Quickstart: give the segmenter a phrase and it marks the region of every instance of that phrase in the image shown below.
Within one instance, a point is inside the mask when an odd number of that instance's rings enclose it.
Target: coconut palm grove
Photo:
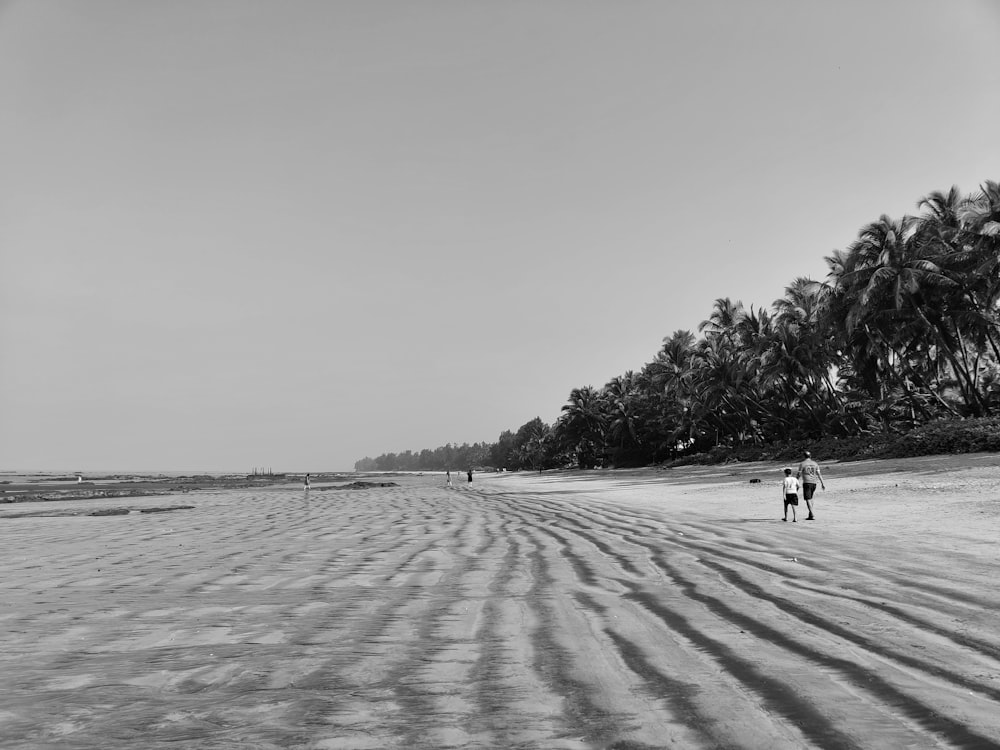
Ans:
[[[885,215],[862,227],[853,243],[825,258],[829,271],[825,280],[794,278],[768,309],[718,298],[697,333],[680,329],[667,336],[652,361],[613,378],[601,387],[574,387],[552,426],[536,417],[514,431],[504,431],[495,442],[445,446],[362,459],[355,464],[356,471],[433,471],[468,467],[518,469],[621,467],[653,464],[791,458],[806,446],[825,459],[1000,450],[1000,183],[987,181],[975,192],[965,195],[957,188],[928,194],[917,202],[917,214],[896,219]]]

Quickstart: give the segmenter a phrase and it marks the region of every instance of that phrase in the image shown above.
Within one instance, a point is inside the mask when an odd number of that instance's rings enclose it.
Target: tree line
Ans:
[[[917,202],[918,213],[894,219],[886,215],[862,227],[853,243],[826,258],[827,279],[795,278],[769,308],[753,308],[727,298],[718,299],[697,334],[681,329],[666,337],[656,355],[639,369],[616,376],[600,387],[574,387],[552,426],[537,417],[515,430],[502,432],[497,441],[365,458],[355,464],[355,470],[443,470],[477,466],[512,469],[645,465],[692,453],[814,439],[900,434],[937,420],[987,417],[1000,413],[1000,184],[988,180],[973,194],[964,194],[957,188],[928,194]]]

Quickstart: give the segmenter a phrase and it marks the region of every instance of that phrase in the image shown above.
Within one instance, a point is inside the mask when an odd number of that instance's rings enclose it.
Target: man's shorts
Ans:
[[[803,498],[806,500],[811,500],[813,497],[816,490],[817,485],[813,483],[803,483],[802,487],[803,493]]]

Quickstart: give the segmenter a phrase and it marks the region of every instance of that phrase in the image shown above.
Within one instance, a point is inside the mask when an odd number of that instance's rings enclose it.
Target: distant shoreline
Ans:
[[[74,476],[64,477],[39,476],[35,481],[20,481],[0,480],[0,504],[114,498],[141,497],[224,489],[283,488],[300,490],[305,474],[245,475],[203,475],[168,477],[159,472],[147,475],[117,474],[77,482]],[[370,477],[399,475],[399,472],[358,473],[354,472],[310,473],[310,482],[313,489],[337,489],[336,483],[356,479],[360,476]]]

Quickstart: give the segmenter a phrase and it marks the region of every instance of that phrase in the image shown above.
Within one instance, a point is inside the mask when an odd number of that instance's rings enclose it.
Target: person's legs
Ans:
[[[806,503],[808,511],[808,515],[806,520],[814,520],[812,505],[812,499],[816,489],[816,485],[809,483],[803,483],[803,497]]]
[[[784,505],[784,515],[783,520],[787,521],[788,510],[791,508],[793,518],[792,521],[796,523],[796,516],[797,496],[792,494],[786,494]]]

